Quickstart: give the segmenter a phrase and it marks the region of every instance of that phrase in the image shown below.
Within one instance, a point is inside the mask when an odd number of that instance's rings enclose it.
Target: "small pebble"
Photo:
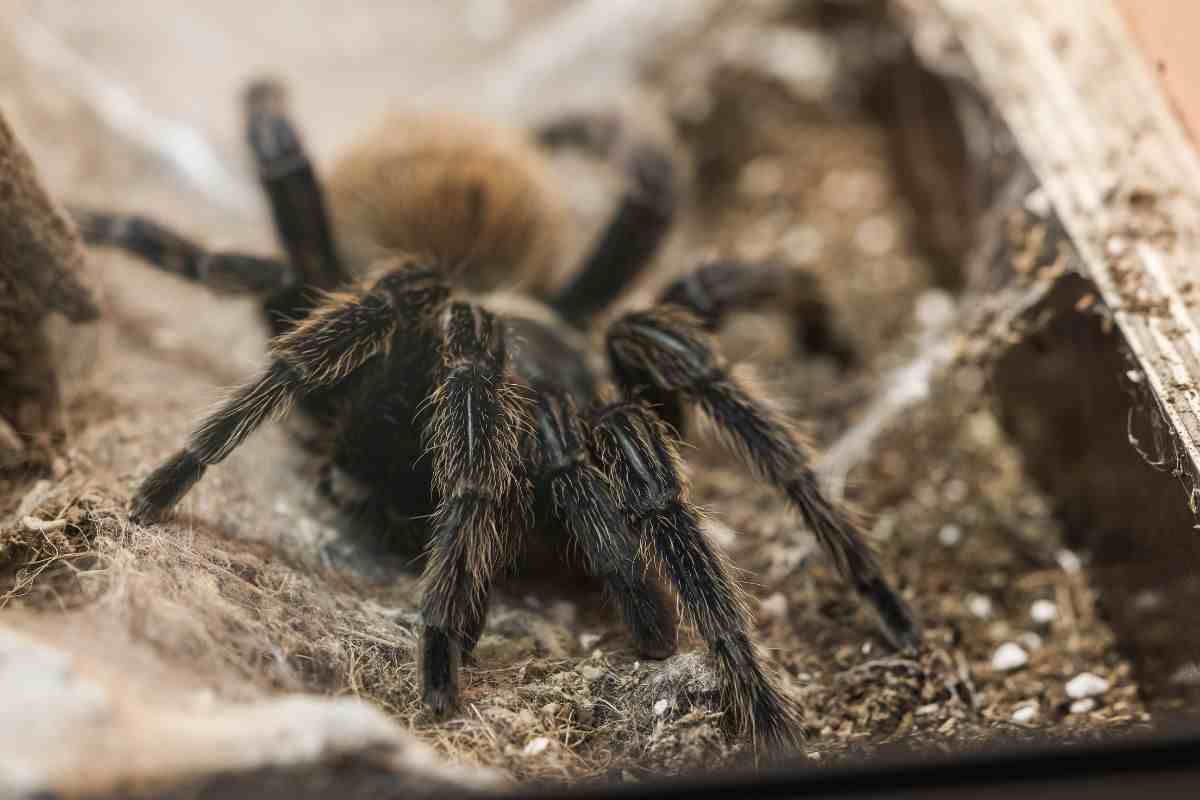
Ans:
[[[950,547],[956,546],[962,540],[962,531],[960,527],[949,523],[941,528],[938,535],[940,541],[943,546]]]
[[[966,605],[969,612],[974,616],[982,619],[990,617],[993,610],[993,606],[991,601],[987,596],[976,594],[972,594],[967,598]]]
[[[1079,573],[1082,567],[1082,562],[1078,555],[1069,550],[1060,550],[1056,556],[1057,561],[1061,569],[1068,574],[1075,574]]]
[[[546,737],[537,737],[529,742],[525,747],[523,751],[525,755],[530,756],[538,755],[546,751],[550,744],[550,740]]]
[[[1134,610],[1140,613],[1151,612],[1156,610],[1161,607],[1163,601],[1163,597],[1161,593],[1151,590],[1145,590],[1135,595],[1133,599],[1133,604]]]
[[[1066,685],[1066,693],[1071,699],[1076,700],[1098,696],[1108,691],[1110,683],[1106,680],[1090,672],[1083,672],[1071,679]]]
[[[1012,642],[1006,642],[998,647],[994,653],[991,662],[992,669],[998,671],[1012,671],[1025,666],[1028,662],[1028,655],[1022,647]]]
[[[1025,705],[1015,709],[1011,716],[1012,721],[1019,724],[1028,724],[1034,721],[1039,714],[1037,705]]]
[[[653,707],[653,712],[655,716],[663,716],[666,712],[669,706],[669,703],[667,699],[663,698],[656,701]]]
[[[1194,663],[1190,663],[1182,666],[1175,671],[1169,679],[1170,684],[1185,686],[1200,686],[1200,664]]]
[[[1069,710],[1073,714],[1082,714],[1090,712],[1096,708],[1096,701],[1092,698],[1091,697],[1080,699],[1072,703]]]
[[[764,617],[771,619],[782,619],[786,617],[788,609],[788,602],[786,597],[782,593],[776,592],[761,602],[761,611]]]
[[[1030,615],[1033,621],[1039,624],[1048,624],[1054,621],[1057,617],[1058,613],[1056,604],[1047,600],[1037,600],[1032,605],[1030,609]]]

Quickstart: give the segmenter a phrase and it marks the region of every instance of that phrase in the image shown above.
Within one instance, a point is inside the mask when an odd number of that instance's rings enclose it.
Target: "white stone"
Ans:
[[[1028,653],[1019,645],[1012,642],[1006,642],[998,647],[994,653],[991,662],[992,669],[999,671],[1012,671],[1025,666],[1028,662]]]
[[[526,745],[523,751],[526,756],[536,756],[546,751],[550,744],[550,740],[546,737],[542,736],[533,739]]]
[[[966,605],[969,612],[976,617],[983,619],[991,616],[993,609],[992,601],[987,596],[976,594],[972,594],[967,598]]]
[[[1103,694],[1109,690],[1110,684],[1107,680],[1089,672],[1083,672],[1071,679],[1066,685],[1066,693],[1071,699],[1076,700],[1098,696]]]
[[[962,531],[960,527],[949,523],[941,528],[938,535],[940,543],[947,547],[952,547],[958,545],[962,538]]]
[[[1095,699],[1089,697],[1077,700],[1070,705],[1070,713],[1075,714],[1081,714],[1088,713],[1095,709],[1097,705]]]
[[[1030,611],[1030,615],[1033,621],[1039,624],[1048,624],[1054,621],[1058,617],[1058,612],[1056,604],[1047,600],[1037,600],[1031,606]]]
[[[1069,550],[1062,550],[1057,553],[1056,558],[1061,569],[1069,574],[1075,574],[1079,573],[1082,567],[1082,562],[1078,555]]]
[[[1024,725],[1032,722],[1037,718],[1039,711],[1037,705],[1024,705],[1014,710],[1011,716],[1011,720],[1015,723]]]

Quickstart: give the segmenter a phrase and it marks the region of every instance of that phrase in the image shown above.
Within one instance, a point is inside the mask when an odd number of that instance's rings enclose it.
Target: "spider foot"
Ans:
[[[460,645],[450,634],[440,628],[426,627],[420,645],[419,670],[424,704],[436,718],[446,718],[457,708],[459,695],[459,675],[462,657]]]
[[[140,485],[131,502],[130,518],[137,524],[151,524],[161,521],[203,475],[207,467],[185,449],[178,453],[155,470]]]
[[[859,590],[872,606],[880,620],[882,632],[891,646],[897,650],[917,649],[921,646],[922,638],[921,628],[909,606],[903,599],[882,577],[877,576],[862,585]]]
[[[759,753],[783,753],[793,751],[803,744],[801,712],[796,702],[782,693],[755,657],[753,645],[745,635],[740,634],[715,644],[713,651],[725,696],[725,706],[730,712],[727,717],[734,734],[750,736],[755,751]]]

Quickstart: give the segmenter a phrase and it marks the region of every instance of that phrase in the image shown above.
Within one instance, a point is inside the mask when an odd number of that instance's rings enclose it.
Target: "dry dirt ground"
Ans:
[[[0,100],[60,198],[146,211],[213,244],[268,250],[274,245],[238,143],[235,92],[263,68],[287,78],[319,165],[390,104],[449,105],[521,120],[564,102],[627,95],[653,49],[646,89],[680,124],[681,152],[694,163],[683,222],[647,287],[715,253],[779,260],[823,277],[842,327],[863,356],[849,374],[793,351],[775,319],[737,319],[723,337],[729,353],[756,364],[773,393],[823,447],[850,430],[893,369],[915,356],[924,324],[950,307],[911,241],[912,222],[894,187],[881,132],[870,119],[824,90],[820,40],[797,24],[770,29],[808,59],[781,65],[799,84],[769,79],[745,64],[712,70],[675,67],[663,53],[710,51],[717,62],[728,31],[757,21],[732,14],[678,50],[653,47],[656,27],[682,26],[687,17],[614,28],[595,13],[599,32],[568,57],[544,39],[553,26],[598,4],[451,2],[360,4],[361,11],[332,13],[319,3],[158,3],[152,16],[132,0],[114,0],[101,18],[65,2],[13,3],[0,12]],[[749,749],[719,732],[700,643],[686,636],[679,656],[664,663],[639,662],[598,593],[520,577],[502,591],[466,683],[463,714],[447,723],[430,720],[417,703],[412,655],[417,580],[411,564],[345,525],[317,498],[309,464],[279,426],[261,433],[205,479],[166,525],[131,526],[122,510],[139,478],[183,441],[191,423],[224,386],[252,373],[266,341],[250,303],[218,298],[113,253],[93,253],[108,305],[107,321],[76,336],[70,447],[49,477],[6,486],[0,504],[0,601],[6,621],[79,651],[102,652],[160,690],[247,701],[283,691],[357,696],[377,705],[451,758],[494,767],[516,780],[625,779],[745,762]],[[846,495],[865,510],[885,563],[926,625],[925,652],[904,658],[888,652],[868,615],[836,577],[783,503],[699,433],[687,453],[696,499],[712,513],[711,533],[738,565],[755,601],[758,635],[805,708],[806,754],[814,764],[864,755],[884,743],[910,738],[948,750],[1012,735],[1076,736],[1134,727],[1148,720],[1131,671],[1097,611],[1086,564],[1063,550],[1051,505],[1030,481],[993,417],[976,368],[955,370],[883,436],[848,477]],[[609,183],[578,180],[582,232],[602,213]],[[226,171],[181,171],[189,134],[210,145]],[[1068,697],[1067,683],[1086,671],[1104,680],[1105,690],[1083,702]],[[66,520],[64,527],[33,532],[21,520]],[[1018,647],[1024,663],[1001,664]]]

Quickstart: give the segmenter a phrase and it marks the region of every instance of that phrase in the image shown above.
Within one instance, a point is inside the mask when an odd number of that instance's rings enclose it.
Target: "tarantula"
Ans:
[[[604,356],[589,349],[589,326],[650,262],[671,223],[676,205],[672,160],[661,146],[629,136],[615,115],[574,114],[527,133],[464,120],[398,117],[342,157],[323,189],[286,109],[283,88],[260,80],[244,94],[247,135],[286,259],[211,251],[143,217],[74,209],[87,241],[122,248],[167,271],[220,290],[259,293],[273,337],[266,367],[199,423],[186,445],[144,479],[131,502],[131,518],[145,525],[162,519],[210,467],[221,462],[259,426],[297,406],[318,425],[330,467],[321,481],[329,495],[383,511],[391,527],[425,546],[418,667],[423,702],[439,716],[453,710],[460,695],[460,664],[481,637],[493,584],[529,530],[576,545],[619,607],[640,655],[664,659],[676,649],[678,604],[708,645],[717,666],[724,706],[735,729],[774,745],[796,741],[797,711],[755,649],[744,595],[705,533],[681,471],[677,442],[688,406],[701,410],[756,474],[786,495],[844,576],[873,606],[896,647],[918,642],[918,626],[850,517],[821,492],[804,446],[790,426],[728,368],[710,338],[728,311],[781,302],[800,312],[807,344],[845,357],[806,278],[793,270],[732,262],[711,263],[673,283],[652,308],[622,315],[606,329]],[[620,161],[627,186],[607,226],[564,289],[551,286],[566,220],[543,150],[565,146]],[[521,286],[521,295],[498,291],[505,284]]]

